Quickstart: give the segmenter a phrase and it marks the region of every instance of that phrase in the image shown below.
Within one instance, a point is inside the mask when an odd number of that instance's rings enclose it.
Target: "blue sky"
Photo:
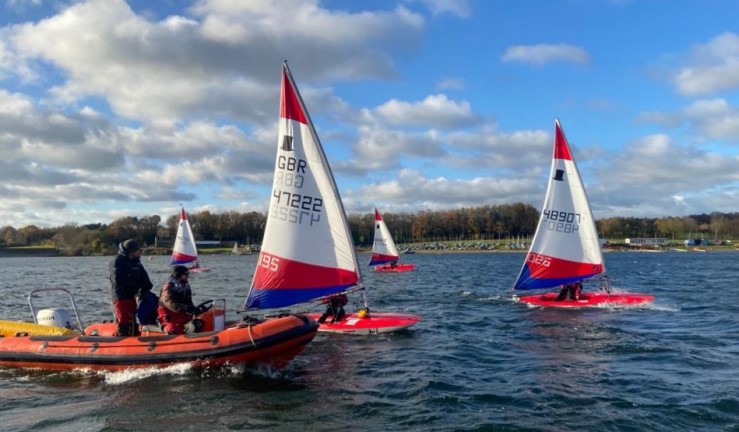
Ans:
[[[559,118],[572,147],[597,218],[613,216],[675,216],[716,211],[736,211],[739,194],[739,27],[739,4],[733,1],[602,0],[500,1],[399,0],[395,1],[238,0],[166,1],[123,0],[77,1],[5,0],[0,21],[0,224],[17,226],[104,222],[126,215],[174,215],[181,202],[188,211],[266,211],[274,163],[281,61],[287,59],[322,141],[348,211],[366,213],[376,206],[384,212],[409,212],[519,202],[542,205],[551,158],[554,120]]]

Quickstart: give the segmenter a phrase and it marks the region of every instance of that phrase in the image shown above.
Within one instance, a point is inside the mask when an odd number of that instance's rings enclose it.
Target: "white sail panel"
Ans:
[[[266,227],[258,264],[247,303],[247,307],[261,308],[280,307],[311,300],[345,290],[359,282],[359,274],[353,243],[338,192],[329,166],[312,124],[294,83],[285,64],[283,71],[278,140],[274,179]]]
[[[172,255],[170,265],[182,265],[191,263],[197,261],[198,255],[192,231],[184,208],[181,208],[180,218]]]
[[[548,288],[592,277],[603,271],[603,260],[596,228],[586,193],[577,167],[564,134],[558,120],[555,124],[555,145],[548,187],[537,230],[518,279],[514,288],[521,289]]]
[[[399,258],[399,254],[391,235],[381,215],[377,209],[375,209],[375,228],[372,255],[369,265],[371,266],[384,264],[388,262],[397,261]]]

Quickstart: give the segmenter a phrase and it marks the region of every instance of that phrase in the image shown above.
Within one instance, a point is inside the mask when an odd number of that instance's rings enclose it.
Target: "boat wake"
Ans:
[[[149,378],[153,376],[180,375],[185,375],[191,373],[193,369],[192,363],[182,363],[162,368],[153,368],[155,367],[140,369],[119,371],[115,372],[91,371],[100,375],[106,384],[115,385],[125,384]],[[86,369],[81,372],[87,372]]]

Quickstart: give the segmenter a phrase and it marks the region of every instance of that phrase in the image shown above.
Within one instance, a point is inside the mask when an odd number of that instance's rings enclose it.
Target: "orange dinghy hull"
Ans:
[[[100,324],[89,326],[85,335],[17,336],[0,338],[0,366],[15,368],[32,368],[67,371],[74,370],[117,371],[128,369],[159,368],[184,363],[191,363],[197,366],[252,365],[266,365],[279,368],[284,366],[305,348],[317,333],[318,324],[307,316],[297,314],[271,319],[257,324],[237,323],[218,331],[180,335],[153,333],[143,336],[100,336],[91,334],[104,334],[112,324]]]

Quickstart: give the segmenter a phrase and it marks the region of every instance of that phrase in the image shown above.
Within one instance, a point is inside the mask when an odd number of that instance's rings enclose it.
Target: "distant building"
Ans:
[[[665,238],[626,238],[624,243],[636,246],[669,246],[669,241]]]

